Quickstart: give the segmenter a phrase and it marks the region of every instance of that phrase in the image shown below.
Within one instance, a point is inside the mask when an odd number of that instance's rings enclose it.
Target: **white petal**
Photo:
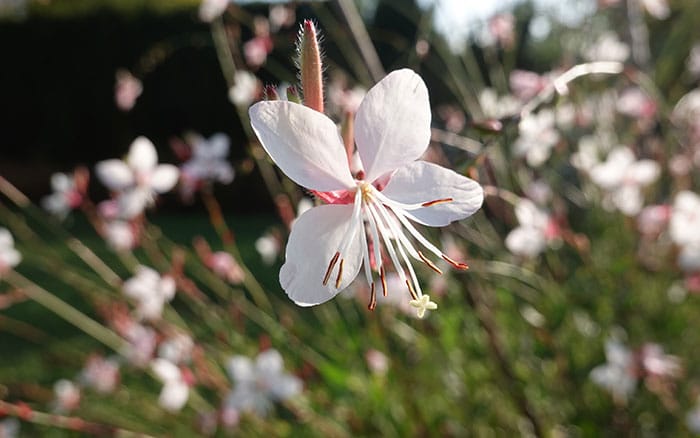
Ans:
[[[641,160],[633,164],[628,171],[627,177],[637,184],[644,186],[648,185],[658,179],[660,172],[660,167],[658,163],[652,160],[645,159],[647,160]]]
[[[121,160],[113,159],[97,162],[96,169],[96,173],[101,182],[108,188],[112,190],[122,190],[134,184],[134,178],[133,171]]]
[[[174,297],[176,290],[176,283],[173,277],[169,275],[164,275],[160,280],[158,286],[159,294],[162,300],[167,301],[171,301]]]
[[[411,218],[423,224],[431,226],[444,226],[454,221],[463,219],[475,213],[481,206],[483,202],[483,189],[478,183],[453,171],[431,163],[420,161],[416,161],[397,170],[392,176],[382,193],[392,200],[408,204],[423,203],[441,199],[452,198],[452,202],[439,203],[428,207],[407,211]]]
[[[270,391],[272,398],[279,400],[286,400],[301,392],[303,385],[300,379],[291,375],[278,376],[271,384]]]
[[[10,231],[5,228],[0,228],[0,249],[5,248],[10,248],[14,246],[14,240]]]
[[[208,141],[209,145],[209,156],[215,158],[226,158],[229,152],[230,142],[229,137],[225,134],[221,133],[217,133],[210,137]]]
[[[254,383],[256,376],[253,363],[251,359],[247,357],[239,355],[231,357],[227,366],[227,371],[238,387],[242,384],[249,383]]]
[[[64,192],[69,190],[73,188],[73,184],[72,179],[67,175],[63,173],[54,173],[51,177],[51,185],[52,189],[56,192]]]
[[[409,69],[402,69],[391,73],[369,90],[358,110],[355,120],[355,137],[357,146],[366,174],[366,180],[373,181],[388,171],[392,171],[417,159],[422,155],[428,146],[431,134],[430,128],[431,114],[428,91],[421,77]]]
[[[161,358],[155,358],[151,363],[151,368],[154,373],[158,379],[165,383],[175,381],[181,380],[181,373],[179,368],[171,362]]]
[[[256,370],[259,375],[268,378],[283,372],[283,360],[281,355],[276,349],[268,349],[259,354],[256,359]]]
[[[280,271],[280,284],[291,299],[301,306],[317,305],[329,300],[353,281],[359,271],[362,261],[360,239],[365,235],[357,235],[350,244],[346,253],[342,255],[344,259],[343,274],[338,290],[334,286],[335,278],[331,278],[325,287],[322,283],[330,262],[348,231],[348,225],[351,220],[353,204],[345,205],[326,205],[315,207],[305,213],[294,222],[286,249],[286,260]]]
[[[696,244],[691,244],[683,246],[679,254],[678,260],[678,264],[680,268],[684,271],[700,271],[700,245]]]
[[[280,101],[268,101],[255,104],[249,110],[252,126],[261,143],[272,159],[288,177],[303,187],[321,191],[330,191],[354,187],[354,181],[350,173],[345,151],[336,126],[328,117],[314,110],[292,102]]]
[[[540,229],[544,229],[547,225],[549,219],[546,213],[541,210],[529,199],[521,198],[515,207],[515,214],[519,224],[526,227],[532,227]]]
[[[152,142],[148,138],[141,136],[134,140],[130,147],[130,149],[126,160],[129,166],[133,169],[142,172],[146,172],[151,170],[157,165],[157,152]]]
[[[187,401],[189,393],[189,387],[184,381],[178,380],[179,381],[169,382],[164,385],[159,397],[159,405],[165,409],[172,412],[180,411],[185,405]]]
[[[636,216],[641,210],[644,204],[644,200],[641,192],[638,186],[626,184],[616,190],[612,194],[612,203],[624,214],[631,217]]]
[[[505,244],[509,251],[515,255],[527,257],[534,257],[541,253],[546,248],[546,240],[544,235],[540,229],[529,227],[517,227],[509,233],[505,240]]]
[[[153,197],[149,189],[137,188],[132,189],[124,192],[117,198],[119,209],[119,216],[125,219],[132,219],[142,213],[147,206],[153,202]]]
[[[17,266],[20,262],[22,258],[21,254],[13,248],[4,248],[0,253],[0,268],[5,267],[13,267]]]
[[[629,168],[635,161],[634,155],[630,149],[626,147],[619,147],[610,152],[606,161],[593,167],[591,171],[591,178],[595,184],[606,190],[612,190],[621,184],[624,179]]]
[[[173,188],[177,182],[179,177],[179,170],[176,166],[168,164],[161,164],[156,167],[151,176],[150,184],[153,190],[158,193],[163,193],[167,192]]]

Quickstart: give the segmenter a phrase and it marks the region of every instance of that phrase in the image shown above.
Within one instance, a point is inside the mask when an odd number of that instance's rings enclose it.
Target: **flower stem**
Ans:
[[[2,277],[16,287],[21,288],[27,296],[43,306],[103,344],[117,352],[122,351],[126,344],[118,335],[81,312],[51,293],[32,282],[28,279],[15,271],[10,271]]]

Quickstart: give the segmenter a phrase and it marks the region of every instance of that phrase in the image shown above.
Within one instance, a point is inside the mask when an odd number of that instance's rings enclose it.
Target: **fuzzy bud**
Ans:
[[[304,105],[317,111],[323,113],[324,109],[323,83],[322,76],[322,65],[317,33],[314,24],[311,20],[305,20],[299,33],[298,41],[299,65],[302,86],[304,97]]]

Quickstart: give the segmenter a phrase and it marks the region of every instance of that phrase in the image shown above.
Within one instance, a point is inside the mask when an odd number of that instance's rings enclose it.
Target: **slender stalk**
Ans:
[[[16,287],[21,288],[27,296],[48,309],[60,317],[116,352],[121,352],[126,345],[125,341],[115,333],[73,307],[53,294],[42,288],[15,271],[9,271],[2,277],[9,283]]]
[[[475,314],[480,325],[486,335],[487,341],[491,354],[499,369],[502,377],[505,381],[504,389],[512,399],[515,405],[524,417],[525,416],[530,422],[535,436],[542,437],[546,436],[542,423],[536,414],[532,406],[526,396],[521,383],[516,376],[509,363],[500,340],[498,329],[491,310],[481,297],[481,293],[475,285],[469,284],[464,276],[460,276],[462,284],[467,292],[466,297]]]
[[[136,432],[124,429],[116,426],[108,425],[87,421],[79,417],[67,416],[56,414],[51,414],[34,410],[24,403],[19,403],[15,404],[0,400],[0,413],[10,416],[19,418],[23,421],[41,425],[71,430],[90,435],[99,436],[138,437],[144,438],[153,436],[140,432]]]
[[[343,14],[353,36],[358,45],[360,52],[371,75],[374,82],[377,82],[385,76],[385,71],[357,8],[353,0],[338,0],[338,4]]]

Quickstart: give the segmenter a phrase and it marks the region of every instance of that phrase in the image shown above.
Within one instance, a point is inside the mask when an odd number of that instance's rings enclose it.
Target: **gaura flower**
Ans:
[[[187,402],[189,395],[188,375],[174,364],[165,359],[158,358],[151,361],[151,369],[159,380],[163,383],[163,387],[159,396],[158,404],[162,407],[171,412],[177,412],[181,410]]]
[[[154,203],[155,195],[170,191],[177,183],[179,176],[179,171],[176,166],[168,164],[158,164],[158,157],[153,142],[142,136],[135,139],[131,145],[126,160],[112,159],[99,162],[96,166],[96,174],[103,184],[110,189],[119,193],[118,197],[119,213],[124,219],[131,219],[142,213],[144,209]]]
[[[561,232],[557,223],[547,212],[541,209],[528,199],[522,198],[515,207],[515,215],[518,220],[519,226],[511,231],[505,239],[505,244],[509,251],[515,255],[527,257],[535,257],[547,248],[548,244],[559,239]]]
[[[153,269],[143,266],[139,266],[135,276],[125,281],[123,285],[123,293],[136,303],[136,312],[141,319],[152,320],[156,320],[160,318],[165,304],[173,299],[176,291],[176,286],[175,281],[172,277],[167,275],[162,277]]]
[[[381,244],[420,312],[433,307],[429,298],[424,298],[409,256],[440,273],[442,271],[410,241],[409,235],[429,252],[459,269],[467,269],[466,265],[451,259],[419,233],[412,222],[430,226],[443,226],[472,215],[483,203],[483,189],[475,181],[434,164],[417,160],[429,145],[431,113],[427,89],[421,78],[409,69],[392,72],[368,92],[356,114],[354,135],[362,169],[353,175],[336,124],[323,114],[301,105],[284,101],[268,101],[255,104],[249,111],[253,128],[265,149],[276,164],[295,182],[311,190],[328,203],[308,210],[294,223],[286,250],[286,260],[280,272],[280,283],[290,298],[300,306],[316,305],[331,299],[354,280],[363,265],[366,279],[371,288],[370,310],[376,305],[374,274],[378,273],[383,295],[388,294]]]

